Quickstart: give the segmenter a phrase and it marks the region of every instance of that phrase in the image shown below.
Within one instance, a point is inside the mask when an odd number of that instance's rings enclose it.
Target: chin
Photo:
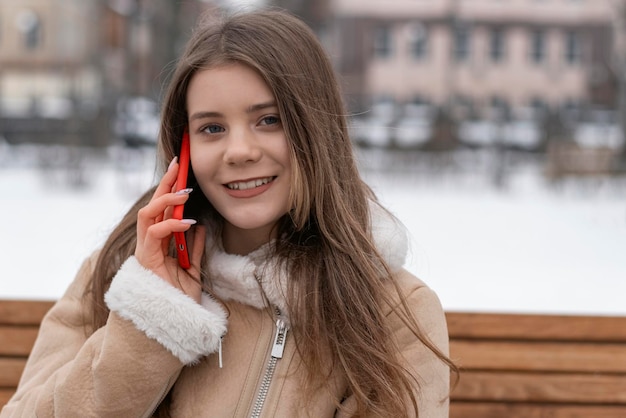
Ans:
[[[236,217],[226,218],[226,221],[236,228],[243,231],[268,230],[272,229],[277,223],[280,218],[255,218],[248,216],[244,216],[240,217]]]

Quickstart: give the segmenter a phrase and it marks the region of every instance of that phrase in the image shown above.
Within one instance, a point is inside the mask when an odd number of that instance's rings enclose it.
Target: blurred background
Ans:
[[[311,26],[325,46],[338,73],[350,116],[350,129],[363,174],[386,205],[406,224],[412,242],[407,268],[424,279],[439,295],[446,310],[463,310],[626,314],[621,296],[626,288],[626,179],[626,1],[622,0],[225,0],[4,0],[0,1],[0,259],[3,265],[0,298],[59,298],[85,256],[98,247],[139,194],[154,182],[154,154],[159,125],[159,105],[164,86],[197,17],[204,11],[276,6],[291,10]]]

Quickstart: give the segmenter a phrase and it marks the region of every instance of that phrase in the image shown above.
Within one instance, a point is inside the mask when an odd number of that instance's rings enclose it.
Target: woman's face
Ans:
[[[202,191],[225,220],[222,238],[225,250],[230,253],[247,254],[269,240],[277,222],[289,209],[289,199],[291,183],[291,167],[288,144],[280,118],[276,100],[268,86],[256,71],[242,64],[230,64],[197,72],[191,79],[187,93],[187,105],[191,150],[191,162],[195,176]]]

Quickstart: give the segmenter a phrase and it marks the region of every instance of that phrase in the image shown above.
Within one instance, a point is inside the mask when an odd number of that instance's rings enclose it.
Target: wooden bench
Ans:
[[[451,342],[451,357],[462,368],[460,379],[452,394],[450,418],[626,418],[626,317],[532,315],[448,312],[447,317]],[[0,406],[4,405],[14,392],[37,333],[40,321],[52,305],[51,301],[14,301],[0,300]]]
[[[0,407],[6,404],[15,391],[28,356],[36,338],[40,323],[44,315],[53,305],[53,301],[26,301],[0,300]]]
[[[7,403],[15,391],[30,351],[33,347],[42,318],[52,306],[53,302],[49,301],[32,301],[0,300],[0,407]]]
[[[448,312],[447,317],[451,342],[451,354],[454,361],[462,368],[459,382],[452,395],[451,418],[544,418],[626,418],[626,317],[533,315],[491,314],[477,314]]]
[[[548,145],[546,166],[545,173],[549,179],[555,180],[569,176],[604,176],[608,174],[615,173],[619,168],[620,150],[607,147],[583,147],[573,142],[557,141],[553,141]]]

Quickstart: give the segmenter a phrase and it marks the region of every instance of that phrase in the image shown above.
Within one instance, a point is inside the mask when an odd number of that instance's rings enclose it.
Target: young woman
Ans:
[[[454,366],[447,358],[448,340],[444,315],[436,295],[423,283],[402,268],[408,244],[402,226],[382,208],[357,172],[346,125],[345,112],[330,63],[311,31],[301,21],[282,12],[252,12],[217,21],[205,20],[197,27],[174,73],[163,106],[159,153],[164,174],[159,183],[131,208],[100,251],[84,263],[71,287],[47,315],[15,396],[3,409],[0,417],[202,417],[448,417],[449,375]],[[181,137],[188,128],[191,150],[189,189],[174,193]],[[179,268],[171,241],[172,233],[187,231],[191,268]],[[185,203],[185,220],[172,219],[172,207]]]

